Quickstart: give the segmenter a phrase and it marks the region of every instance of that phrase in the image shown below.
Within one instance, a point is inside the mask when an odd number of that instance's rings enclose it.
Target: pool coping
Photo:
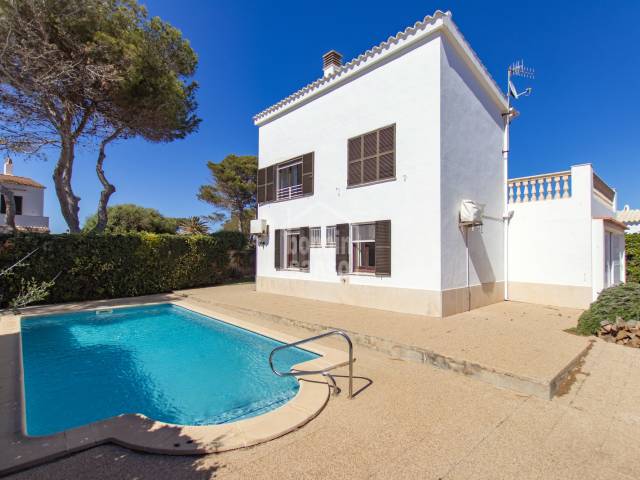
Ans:
[[[26,433],[26,421],[21,340],[21,319],[32,316],[92,310],[121,308],[170,303],[192,311],[285,343],[295,342],[300,338],[236,318],[220,311],[171,296],[152,296],[132,304],[132,299],[119,299],[101,303],[88,302],[27,308],[18,315],[0,315],[0,338],[5,338],[0,354],[0,476],[36,465],[105,443],[113,443],[143,452],[177,455],[191,455],[216,453],[256,445],[284,435],[301,427],[320,413],[328,401],[330,389],[323,375],[311,375],[299,379],[299,390],[291,400],[274,410],[258,416],[221,425],[191,426],[174,425],[149,418],[141,414],[124,414],[46,436],[31,436]],[[303,348],[321,356],[295,365],[293,369],[308,370],[321,370],[345,364],[348,360],[347,353],[311,341]]]

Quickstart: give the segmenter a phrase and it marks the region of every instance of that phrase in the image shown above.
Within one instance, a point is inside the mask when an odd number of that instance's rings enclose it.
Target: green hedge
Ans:
[[[626,281],[631,282],[640,283],[640,233],[625,235],[626,249]]]
[[[625,321],[634,320],[640,320],[640,283],[626,283],[605,289],[601,292],[597,300],[590,305],[589,309],[582,313],[578,320],[577,333],[584,335],[591,335],[596,333],[600,327],[600,322],[605,321],[615,322],[619,316]]]
[[[245,249],[246,239],[239,232],[219,232],[212,235],[181,236],[177,235],[142,233],[89,235],[83,234],[71,234],[49,235],[38,234],[0,235],[0,266],[3,270],[37,248],[36,252],[26,260],[25,265],[14,270],[15,274],[0,277],[0,289],[3,307],[18,290],[21,279],[49,280],[57,276],[55,284],[47,299],[47,303],[53,303],[134,296],[166,292],[178,289],[213,285],[228,280],[237,274],[237,269],[230,267],[230,251]]]

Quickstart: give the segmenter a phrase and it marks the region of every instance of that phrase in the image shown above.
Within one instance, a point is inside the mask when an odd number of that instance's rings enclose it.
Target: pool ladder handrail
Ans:
[[[353,343],[347,334],[340,330],[332,330],[321,334],[277,347],[272,350],[269,356],[269,363],[272,371],[277,375],[281,377],[293,376],[297,377],[300,376],[321,374],[329,379],[334,389],[334,396],[340,392],[340,388],[338,387],[334,378],[329,372],[334,369],[348,364],[349,368],[349,399],[353,398],[353,365],[354,361],[353,354]],[[326,369],[310,371],[300,370],[292,370],[288,372],[282,372],[276,369],[273,363],[273,357],[276,352],[326,337],[336,335],[343,337],[348,342],[348,348],[349,358],[348,362],[344,362]]]

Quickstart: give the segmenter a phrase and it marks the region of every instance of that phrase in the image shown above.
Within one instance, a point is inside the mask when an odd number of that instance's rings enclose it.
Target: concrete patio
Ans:
[[[177,295],[199,303],[250,317],[254,321],[265,321],[294,326],[314,332],[335,328],[347,331],[355,343],[397,358],[420,362],[455,371],[498,386],[548,399],[555,394],[558,386],[590,346],[588,338],[568,334],[564,330],[575,326],[580,310],[514,302],[503,302],[444,318],[420,316],[257,292],[253,284],[235,285],[178,291]]]
[[[173,457],[138,453],[112,445],[102,446],[8,477],[14,480],[66,480],[74,478],[129,479],[291,479],[314,478],[359,479],[546,479],[579,480],[632,479],[640,477],[640,464],[636,461],[640,439],[640,380],[635,373],[640,367],[640,351],[597,341],[564,394],[560,394],[550,401],[497,388],[451,372],[389,357],[358,347],[357,389],[368,386],[351,401],[342,396],[332,397],[320,416],[299,430],[263,445],[204,457]],[[304,332],[287,327],[290,334]]]
[[[103,445],[12,475],[11,479],[46,479],[93,478],[116,479],[302,478],[539,479],[630,479],[640,477],[640,465],[635,460],[640,440],[640,380],[636,373],[640,365],[640,351],[568,334],[562,330],[574,325],[578,311],[509,302],[442,320],[400,315],[394,322],[395,313],[339,307],[342,316],[336,317],[335,305],[254,293],[250,284],[179,292],[170,298],[189,296],[189,302],[200,302],[215,310],[294,336],[305,337],[325,323],[355,331],[360,341],[383,334],[396,344],[422,347],[448,346],[447,355],[466,355],[475,362],[518,368],[521,375],[552,372],[556,361],[571,358],[576,351],[564,356],[557,350],[588,347],[550,400],[534,392],[523,393],[512,388],[496,388],[477,375],[448,369],[446,363],[435,369],[421,364],[425,359],[403,358],[372,343],[369,348],[356,344],[356,397],[350,401],[343,395],[332,397],[320,415],[302,428],[270,442],[248,448],[199,457],[176,457],[138,453],[113,445]],[[521,360],[526,352],[535,355],[542,367],[536,371],[536,362],[508,363],[511,353]],[[321,341],[334,348],[344,348],[338,339]],[[494,329],[494,336],[472,325],[479,321],[484,329]],[[338,383],[345,388],[347,378],[339,377]],[[415,331],[411,337],[409,327],[412,323]],[[362,331],[370,322],[371,330]],[[546,355],[554,362],[543,361]]]

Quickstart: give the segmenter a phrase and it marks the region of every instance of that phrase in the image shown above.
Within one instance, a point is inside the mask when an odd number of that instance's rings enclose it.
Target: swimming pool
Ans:
[[[29,435],[45,435],[126,413],[140,413],[155,420],[178,425],[215,425],[256,416],[281,406],[295,395],[299,387],[297,380],[291,377],[277,377],[269,368],[268,357],[271,350],[282,343],[275,340],[172,304],[120,308],[107,311],[89,311],[22,318],[21,322],[26,418],[26,430]],[[317,354],[298,348],[290,348],[278,353],[275,363],[278,369],[287,370],[293,365],[316,358]]]

